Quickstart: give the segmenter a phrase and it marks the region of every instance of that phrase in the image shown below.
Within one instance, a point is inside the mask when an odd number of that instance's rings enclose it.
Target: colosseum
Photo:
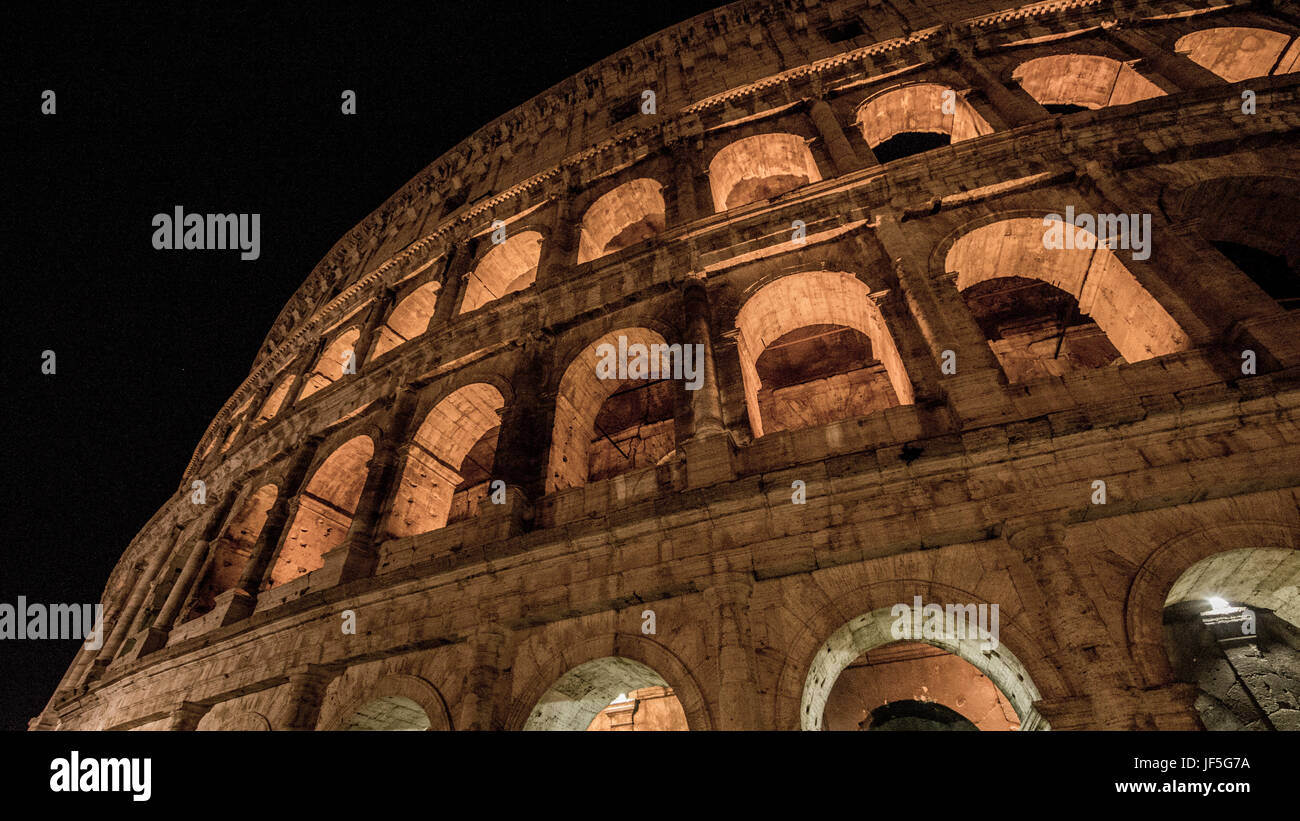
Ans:
[[[1048,0],[740,0],[644,39],[502,115],[445,153],[335,245],[280,312],[247,376],[204,433],[177,489],[126,549],[104,589],[103,646],[81,650],[31,729],[218,730],[1300,729],[1300,4],[1293,0]]]

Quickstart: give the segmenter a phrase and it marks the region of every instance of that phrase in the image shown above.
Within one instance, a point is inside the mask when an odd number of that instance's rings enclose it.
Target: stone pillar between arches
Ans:
[[[270,720],[272,730],[299,731],[308,731],[316,729],[324,696],[329,685],[342,671],[332,666],[309,664],[290,671],[286,692],[280,705]]]

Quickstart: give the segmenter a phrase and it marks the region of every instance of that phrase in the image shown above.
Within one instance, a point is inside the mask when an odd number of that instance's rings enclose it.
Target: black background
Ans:
[[[335,242],[437,157],[484,124],[584,68],[630,44],[722,2],[497,2],[486,3],[220,4],[137,3],[6,6],[3,25],[4,227],[2,350],[5,363],[3,531],[0,602],[88,603],[97,601],[112,568],[131,539],[180,484],[183,470],[206,427],[250,370],[257,350],[283,305]],[[0,641],[0,728],[17,730],[42,709],[76,651],[77,641]],[[242,262],[237,251],[154,251],[151,218],[180,204],[190,213],[261,213],[261,257]],[[340,110],[343,89],[357,92],[357,114],[345,117]],[[45,88],[57,92],[57,114],[39,113]],[[57,375],[41,374],[42,351],[57,355]]]

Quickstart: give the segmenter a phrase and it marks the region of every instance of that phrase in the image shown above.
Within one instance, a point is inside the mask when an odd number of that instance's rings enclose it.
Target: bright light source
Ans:
[[[1211,612],[1227,612],[1234,609],[1226,600],[1220,597],[1209,597],[1208,600],[1212,607]]]
[[[615,704],[624,703],[630,701],[626,693],[620,693],[611,703],[611,705]]]

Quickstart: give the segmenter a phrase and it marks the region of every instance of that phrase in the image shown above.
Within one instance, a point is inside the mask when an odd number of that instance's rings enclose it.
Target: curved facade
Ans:
[[[1300,5],[1209,2],[892,3],[742,0],[639,42],[485,126],[421,173],[335,246],[282,311],[248,376],[201,439],[178,490],[129,545],[106,587],[104,646],[78,655],[33,729],[551,729],[1300,728],[1300,561],[1300,310],[1296,226],[1300,216]],[[897,631],[895,608],[919,601],[997,614],[995,641]],[[665,368],[610,367],[611,350]],[[1224,638],[1247,613],[1253,629]]]

